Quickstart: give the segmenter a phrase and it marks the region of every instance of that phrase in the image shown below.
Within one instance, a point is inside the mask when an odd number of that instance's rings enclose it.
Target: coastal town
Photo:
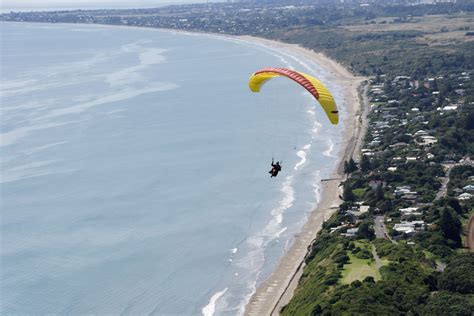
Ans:
[[[48,12],[14,12],[0,15],[0,20],[20,22],[77,23],[122,25],[209,32],[221,34],[242,35],[264,35],[277,29],[302,26],[308,27],[326,27],[340,24],[344,19],[358,17],[365,17],[372,5],[378,11],[394,12],[386,7],[383,0],[373,1],[355,0],[336,2],[336,7],[332,1],[319,0],[321,1],[301,0],[299,1],[243,1],[209,2],[205,4],[192,4],[168,6],[162,8],[109,10],[79,10]],[[448,9],[452,0],[424,1],[416,1],[394,0],[391,4],[395,4],[436,3],[440,5],[446,4]],[[412,21],[416,21],[416,17],[395,18],[393,23],[406,23]],[[463,2],[458,0],[460,8],[464,8]],[[465,1],[467,7],[469,7],[469,1]],[[417,11],[412,11],[414,17]],[[411,7],[415,10],[419,8]]]
[[[409,275],[407,268],[420,271],[427,269],[440,278],[437,284],[425,284],[427,291],[433,286],[442,292],[438,296],[441,300],[456,298],[472,290],[458,290],[453,284],[466,282],[466,289],[473,287],[465,274],[467,270],[455,265],[465,261],[469,256],[461,253],[474,251],[472,240],[474,233],[472,226],[474,201],[474,163],[472,159],[472,137],[463,133],[472,129],[474,103],[472,97],[471,72],[459,72],[455,73],[442,73],[419,80],[403,75],[390,77],[380,74],[370,79],[369,126],[359,162],[346,161],[345,170],[349,175],[342,192],[343,202],[336,214],[326,221],[306,260],[308,267],[315,264],[327,274],[326,281],[308,285],[316,280],[310,276],[300,279],[303,288],[309,286],[323,291],[333,284],[349,284],[349,288],[339,287],[331,296],[349,292],[369,293],[374,283],[381,289],[389,285],[379,281],[398,275]],[[441,315],[443,308],[434,296],[427,302],[434,315]],[[305,298],[296,289],[294,301],[283,308],[283,314],[293,314],[292,305]],[[336,265],[335,269],[329,269],[320,254],[328,252],[330,248],[333,252],[332,259]],[[413,286],[414,281],[398,281],[398,286],[405,288],[406,294],[400,294],[403,302],[410,291],[407,285]],[[334,309],[322,299],[317,299],[316,310]],[[388,314],[396,312],[377,304],[375,308],[359,307],[366,311],[383,310]],[[458,311],[460,315],[469,315],[469,309],[459,305],[451,308]],[[460,253],[458,261],[451,259],[454,253]],[[352,310],[349,306],[339,306],[340,310]],[[398,312],[403,311],[402,306],[397,306]],[[447,281],[445,274],[454,279]],[[458,131],[448,132],[452,127]],[[427,313],[420,308],[420,314]],[[365,301],[357,297],[359,303]]]
[[[474,25],[474,5],[468,1],[439,1],[430,4],[399,1],[384,6],[380,1],[345,1],[329,7],[326,1],[243,1],[175,6],[152,9],[39,12],[20,12],[0,15],[2,21],[29,22],[105,24],[174,29],[233,35],[249,35],[298,45],[332,58],[352,72],[364,78],[363,86],[359,87],[361,108],[354,119],[366,120],[361,148],[342,163],[344,171],[340,191],[341,203],[333,208],[308,247],[304,260],[299,264],[291,281],[294,286],[286,286],[271,305],[267,314],[298,315],[302,314],[321,315],[345,314],[364,315],[471,315],[474,308],[474,159]]]

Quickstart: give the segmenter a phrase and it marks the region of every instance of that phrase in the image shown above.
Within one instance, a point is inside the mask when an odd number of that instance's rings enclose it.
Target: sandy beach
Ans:
[[[308,249],[325,220],[329,218],[337,209],[341,201],[339,197],[341,193],[340,184],[344,180],[343,163],[351,157],[357,160],[366,127],[366,113],[367,106],[362,106],[367,101],[361,96],[365,95],[365,89],[362,85],[366,78],[353,76],[349,71],[340,64],[320,53],[315,52],[293,44],[289,44],[247,36],[240,36],[241,40],[267,46],[306,58],[327,69],[332,75],[331,81],[341,86],[347,87],[344,98],[348,107],[346,110],[348,114],[345,120],[343,134],[344,143],[340,149],[338,166],[329,179],[324,179],[321,183],[321,199],[317,207],[313,209],[303,229],[295,238],[293,244],[280,261],[275,271],[259,287],[246,306],[245,315],[278,315],[280,309],[288,303],[293,295],[303,271],[304,261]]]

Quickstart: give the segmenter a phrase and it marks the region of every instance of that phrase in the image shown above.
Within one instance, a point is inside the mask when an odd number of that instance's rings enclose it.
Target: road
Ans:
[[[374,229],[376,237],[377,238],[387,239],[391,241],[393,243],[397,243],[393,240],[392,240],[388,234],[387,230],[384,223],[384,216],[382,215],[378,215],[380,216],[375,216],[374,225]]]
[[[455,165],[456,164],[449,164],[447,165],[443,165],[443,166],[445,169],[445,177],[442,177],[441,186],[441,187],[437,193],[435,199],[436,200],[437,200],[445,196],[446,196],[447,189],[447,185],[449,181],[449,177],[451,170]]]
[[[382,215],[380,216],[375,216],[374,227],[376,238],[388,239],[388,234],[386,233],[386,229],[384,223],[384,216]]]

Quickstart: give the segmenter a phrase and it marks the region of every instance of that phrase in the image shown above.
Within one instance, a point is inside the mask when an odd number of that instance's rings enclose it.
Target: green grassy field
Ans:
[[[349,284],[356,280],[363,281],[366,277],[371,276],[377,281],[381,278],[379,271],[377,271],[375,264],[368,259],[360,259],[349,253],[348,255],[350,258],[350,263],[345,265],[342,272],[342,278],[341,283],[345,284]]]
[[[377,267],[377,263],[372,259],[362,259],[358,258],[350,252],[347,253],[350,259],[349,263],[343,266],[341,284],[349,284],[356,280],[363,281],[366,277],[371,276],[377,281],[381,279],[380,273]],[[370,243],[363,241],[356,241],[354,246],[371,251],[372,247]],[[380,260],[379,266],[388,264],[388,260]]]

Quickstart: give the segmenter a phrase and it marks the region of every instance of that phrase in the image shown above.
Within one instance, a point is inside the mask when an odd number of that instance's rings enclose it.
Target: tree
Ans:
[[[358,169],[357,165],[353,159],[352,156],[349,161],[345,161],[344,166],[344,172],[348,174],[349,174],[357,170]]]
[[[347,183],[344,185],[343,196],[343,200],[347,202],[353,202],[357,199],[352,191],[352,187],[348,184]]]
[[[362,222],[359,226],[356,236],[359,239],[374,239],[375,236],[374,231],[374,230],[368,222]]]
[[[384,200],[380,207],[380,209],[381,213],[385,214],[391,211],[392,209],[392,203],[390,199],[386,199],[388,200]]]
[[[452,241],[454,247],[459,247],[461,244],[461,239],[460,235],[461,231],[461,224],[458,218],[453,213],[451,210],[445,207],[442,211],[438,224],[442,232],[444,237],[447,239]]]
[[[370,160],[366,155],[362,155],[361,161],[360,163],[360,167],[361,171],[366,172],[370,170],[371,170],[371,164]]]
[[[460,294],[443,291],[442,292],[436,293],[428,299],[427,304],[423,310],[422,315],[471,315],[474,308],[474,304],[473,299]]]
[[[463,212],[463,210],[458,200],[454,198],[450,197],[449,196],[447,203],[457,214],[462,214]]]
[[[377,186],[375,192],[375,198],[377,202],[380,201],[382,201],[384,198],[384,191],[382,187],[381,186]]]
[[[444,272],[439,279],[439,285],[440,289],[459,293],[464,294],[474,294],[474,253],[463,253],[455,256],[449,263],[446,268]]]

